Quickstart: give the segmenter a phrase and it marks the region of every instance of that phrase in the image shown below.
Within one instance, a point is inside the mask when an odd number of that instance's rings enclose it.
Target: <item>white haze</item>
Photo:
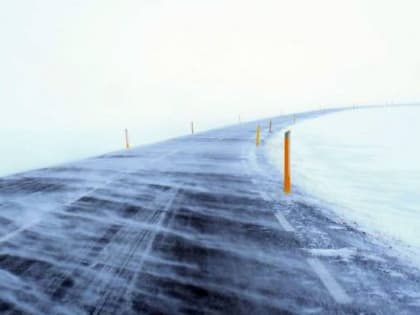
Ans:
[[[0,174],[6,174],[119,149],[123,144],[123,128],[129,128],[132,144],[137,145],[188,133],[190,121],[194,120],[198,131],[238,122],[238,115],[247,120],[294,111],[357,104],[413,102],[420,99],[420,39],[419,1],[362,0],[346,1],[281,1],[215,0],[211,1],[185,0],[174,1],[38,0],[15,0],[0,2],[0,148]]]

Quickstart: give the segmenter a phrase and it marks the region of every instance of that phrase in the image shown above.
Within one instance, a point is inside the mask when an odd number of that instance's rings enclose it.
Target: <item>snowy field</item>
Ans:
[[[0,176],[6,176],[11,174],[54,165],[81,159],[119,149],[123,147],[123,131],[118,129],[114,130],[80,130],[60,129],[53,131],[49,129],[35,129],[31,127],[25,130],[20,129],[16,130],[6,129],[2,129],[0,137],[0,145],[2,149],[2,153],[0,156]]]
[[[2,129],[0,136],[0,146],[2,150],[0,157],[0,177],[12,174],[79,160],[123,149],[125,143],[123,127],[113,126],[109,128],[97,127],[97,126],[90,129],[51,128],[37,129],[31,126],[27,129]],[[132,147],[158,141],[176,136],[182,136],[189,132],[189,126],[186,122],[185,125],[176,124],[165,129],[159,130],[151,130],[146,128],[140,124],[129,128],[129,133],[130,143]]]
[[[190,134],[190,120],[175,118],[170,121],[164,121],[160,124],[153,124],[136,116],[127,118],[127,125],[111,123],[106,127],[100,125],[94,125],[88,128],[84,126],[69,127],[45,124],[42,128],[34,125],[11,127],[2,126],[0,136],[0,146],[2,150],[0,157],[0,177],[31,170],[75,161],[115,151],[123,149],[125,144],[124,131],[126,126],[129,131],[129,138],[131,147],[136,147]],[[235,118],[218,117],[211,119],[195,121],[195,131],[199,132],[236,123]]]
[[[339,112],[309,120],[301,121],[290,127],[292,131],[292,181],[295,190],[308,194],[323,203],[328,203],[331,209],[348,222],[354,223],[363,230],[384,239],[418,266],[420,265],[420,149],[417,137],[420,133],[420,107],[388,107]],[[282,164],[281,150],[283,131],[270,140],[268,148],[271,161],[280,168]]]

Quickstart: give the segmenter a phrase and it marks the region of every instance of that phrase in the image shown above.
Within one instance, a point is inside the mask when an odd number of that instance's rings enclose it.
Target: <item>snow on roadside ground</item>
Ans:
[[[381,237],[392,245],[420,268],[420,148],[417,138],[420,134],[420,107],[386,107],[340,112],[300,122],[291,126],[292,184],[318,200],[327,204],[341,217],[350,222],[355,222],[362,230]],[[281,170],[283,163],[282,157],[283,131],[270,139],[267,149],[270,160]]]
[[[63,126],[62,128],[50,127],[47,122],[45,128],[37,128],[33,126],[13,129],[1,128],[0,137],[0,146],[2,153],[0,157],[0,177],[6,176],[39,168],[55,166],[96,156],[123,149],[125,148],[124,126],[118,126],[112,125],[108,127],[93,126],[89,128],[76,126],[72,128]],[[128,126],[130,144],[132,148],[142,145],[149,144],[189,133],[188,127],[175,125],[164,128],[149,130],[142,124]],[[199,125],[197,129],[201,132],[203,127]]]

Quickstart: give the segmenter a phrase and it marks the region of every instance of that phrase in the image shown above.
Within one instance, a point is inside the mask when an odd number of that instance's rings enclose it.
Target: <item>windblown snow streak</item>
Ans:
[[[106,155],[77,163],[21,174],[1,179],[0,187],[0,311],[4,313],[49,314],[291,314],[383,313],[414,312],[419,311],[419,278],[417,273],[385,254],[384,249],[371,243],[364,235],[344,224],[325,217],[313,204],[282,199],[280,178],[266,161],[262,150],[255,151],[253,123],[230,128],[178,139],[155,145]],[[308,259],[314,257],[325,265],[325,270],[352,299],[352,304],[337,302],[308,263]],[[280,214],[293,228],[283,229],[275,215]],[[273,126],[279,129],[286,121],[280,117]],[[353,248],[352,255],[342,255],[343,249]]]

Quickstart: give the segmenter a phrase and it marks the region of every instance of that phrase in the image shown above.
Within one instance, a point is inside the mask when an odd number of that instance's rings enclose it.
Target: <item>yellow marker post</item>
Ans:
[[[272,122],[270,119],[269,124],[269,133],[272,133]]]
[[[258,124],[256,131],[256,146],[258,147],[260,143],[260,127]]]
[[[285,132],[284,143],[284,192],[288,195],[291,191],[291,186],[290,165],[290,131]]]
[[[126,128],[125,130],[125,139],[126,149],[129,149],[130,147],[128,134],[128,130]]]
[[[191,133],[193,136],[194,132],[194,123],[195,122],[191,121]]]

